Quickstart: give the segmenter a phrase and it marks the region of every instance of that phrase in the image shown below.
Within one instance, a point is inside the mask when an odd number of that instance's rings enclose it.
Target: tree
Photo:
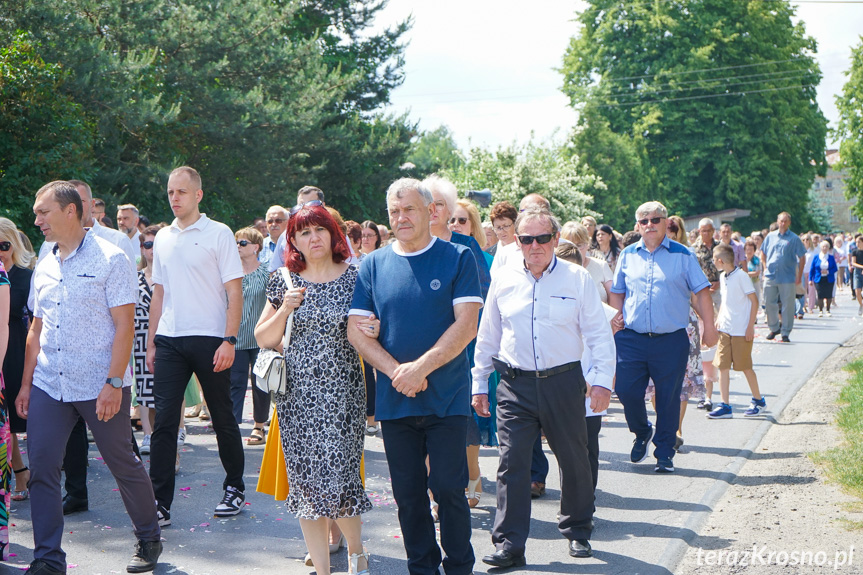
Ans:
[[[494,152],[480,148],[473,148],[465,162],[451,169],[442,170],[441,175],[453,181],[463,196],[468,190],[479,190],[487,188],[492,191],[492,203],[507,200],[517,206],[522,198],[531,193],[541,194],[550,201],[552,212],[564,222],[568,220],[578,220],[585,215],[602,216],[590,208],[594,195],[605,192],[605,186],[597,176],[585,173],[579,169],[579,158],[561,146],[553,143],[537,144],[532,140],[525,145],[512,145]],[[487,214],[488,209],[482,209],[483,216]]]
[[[840,149],[841,167],[847,170],[848,176],[845,181],[847,198],[858,198],[853,211],[859,216],[863,216],[863,157],[863,37],[861,37],[861,43],[852,50],[852,64],[850,69],[845,73],[848,78],[841,95],[836,98],[837,105],[840,116],[836,134],[841,140]]]
[[[421,178],[443,170],[452,170],[463,164],[463,160],[451,132],[444,124],[434,130],[422,132],[415,138],[407,160],[415,166],[414,170],[416,175]]]
[[[0,216],[8,218],[30,235],[33,241],[38,239],[32,226],[28,225],[33,219],[32,208],[35,192],[48,181],[66,178],[69,173],[80,174],[85,177],[92,173],[93,146],[95,139],[95,126],[93,121],[76,102],[62,91],[68,75],[60,65],[46,63],[40,56],[39,47],[30,34],[19,32],[13,36],[10,44],[0,48],[0,200]]]
[[[802,23],[793,24],[794,9],[784,0],[765,2],[742,2],[735,0],[678,0],[670,2],[621,2],[610,0],[589,0],[587,9],[578,16],[582,31],[572,40],[563,60],[564,90],[580,113],[582,125],[605,121],[610,132],[631,142],[635,150],[644,150],[636,189],[611,190],[621,196],[649,197],[663,201],[672,212],[688,215],[735,207],[750,209],[752,215],[740,225],[760,227],[773,220],[778,212],[788,210],[800,224],[808,227],[808,189],[816,173],[824,173],[826,121],[816,102],[814,93],[822,75],[813,57],[817,45],[806,34]],[[585,138],[577,142],[576,150],[583,158],[594,158],[594,147],[607,145],[603,138],[597,143]],[[610,182],[626,181],[629,162],[624,162],[617,177],[611,177],[612,165],[601,175]]]
[[[135,204],[153,220],[171,218],[163,191],[169,169],[185,163],[202,171],[205,194],[202,208],[233,225],[246,224],[274,203],[290,204],[298,187],[312,182],[351,207],[366,205],[364,195],[382,193],[369,170],[390,172],[404,160],[414,128],[404,118],[383,117],[373,111],[388,99],[390,90],[401,82],[401,45],[397,42],[409,24],[405,22],[380,34],[368,34],[368,27],[385,2],[374,0],[316,3],[299,0],[225,0],[212,4],[179,0],[77,0],[60,4],[20,0],[10,0],[0,23],[0,46],[18,28],[29,30],[43,44],[45,61],[62,63],[69,74],[63,90],[94,119],[97,129],[91,182],[97,195]],[[363,139],[374,131],[373,145]]]
[[[809,200],[807,208],[813,225],[811,229],[824,233],[830,233],[834,231],[833,220],[834,213],[833,208],[830,204],[827,204],[810,189],[809,196]]]

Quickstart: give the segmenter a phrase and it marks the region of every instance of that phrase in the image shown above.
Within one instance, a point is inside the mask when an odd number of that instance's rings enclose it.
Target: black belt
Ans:
[[[495,368],[498,372],[505,376],[512,377],[526,377],[539,379],[546,378],[573,370],[580,367],[580,361],[572,362],[544,370],[524,370],[514,367],[500,359],[492,357],[492,361]]]

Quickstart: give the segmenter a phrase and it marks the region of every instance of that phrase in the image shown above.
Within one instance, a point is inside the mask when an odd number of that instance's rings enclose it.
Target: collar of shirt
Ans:
[[[210,220],[207,217],[205,213],[201,213],[197,221],[190,225],[184,228],[179,228],[179,220],[176,218],[173,220],[170,227],[178,232],[184,232],[196,229],[202,230],[206,227]]]
[[[420,255],[428,251],[434,244],[437,239],[435,236],[432,236],[430,241],[427,246],[415,252],[408,253],[404,252],[400,245],[398,241],[397,241],[392,244],[392,248],[395,253],[401,256],[407,257],[411,257]]]
[[[664,237],[659,245],[654,252],[660,248],[658,247],[664,247],[667,251],[670,246],[670,241],[668,237]],[[643,249],[651,253],[646,247],[643,238],[638,240],[637,244],[637,249]],[[698,238],[697,242],[700,242],[700,238]]]
[[[536,278],[527,266],[526,262],[523,261],[523,266],[524,271],[528,277],[535,281],[538,281],[553,272],[553,271],[557,265],[557,257],[553,253],[552,260],[547,268],[544,270],[539,279]]]
[[[85,234],[78,246],[69,254],[64,258],[67,260],[75,256],[81,249],[88,237],[94,237],[96,233],[92,231],[92,228],[85,228]],[[52,248],[52,253],[59,261],[63,261],[58,254],[59,245],[56,242]]]

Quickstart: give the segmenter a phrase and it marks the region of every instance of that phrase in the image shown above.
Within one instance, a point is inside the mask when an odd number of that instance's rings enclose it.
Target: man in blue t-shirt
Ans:
[[[786,343],[790,341],[790,333],[793,328],[795,315],[796,286],[801,284],[806,252],[805,246],[797,235],[790,231],[791,217],[786,211],[777,216],[777,230],[769,233],[762,243],[761,248],[764,271],[763,291],[769,332],[765,339],[772,340],[781,333],[781,340]]]
[[[447,575],[466,575],[472,573],[474,554],[470,543],[471,529],[469,508],[464,493],[468,480],[465,440],[470,407],[470,376],[466,345],[475,338],[482,299],[475,260],[468,248],[432,238],[428,222],[435,209],[430,191],[417,180],[404,178],[393,183],[386,193],[389,218],[395,242],[366,256],[361,265],[349,316],[348,337],[363,357],[378,370],[376,416],[380,421],[408,562],[408,571],[413,575],[436,575],[441,562]],[[361,332],[356,322],[372,314],[381,320],[379,339],[371,339]],[[441,545],[446,555],[442,561],[426,490],[430,488],[439,507]],[[430,472],[426,471],[425,457],[429,457]]]

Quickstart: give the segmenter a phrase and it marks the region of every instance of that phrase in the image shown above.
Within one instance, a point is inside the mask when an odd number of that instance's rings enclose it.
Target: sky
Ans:
[[[405,53],[405,83],[392,93],[390,112],[409,111],[422,130],[432,130],[443,124],[449,127],[459,147],[464,150],[477,146],[491,148],[529,141],[532,133],[536,139],[563,138],[578,118],[561,91],[562,77],[558,70],[570,39],[579,30],[574,19],[583,2],[558,0],[540,0],[530,3],[507,0],[389,0],[389,4],[378,18],[377,25],[391,24],[413,15],[414,25],[407,35],[409,44]],[[850,62],[851,47],[859,43],[863,30],[863,3],[810,1],[793,3],[808,32],[818,43],[818,59],[823,76],[818,92],[819,105],[833,127],[838,117],[834,99],[841,91]]]

